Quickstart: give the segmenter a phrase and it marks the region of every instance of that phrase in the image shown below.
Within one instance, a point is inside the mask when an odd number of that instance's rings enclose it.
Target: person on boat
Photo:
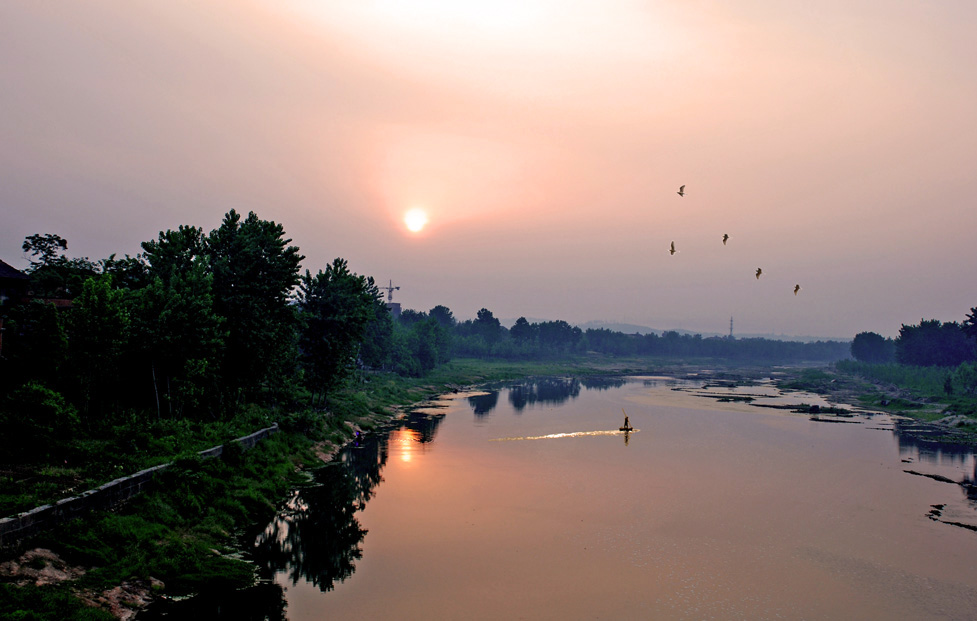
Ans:
[[[629,419],[627,415],[626,414],[624,424],[622,428],[623,429],[627,430],[631,429],[631,427],[629,423]]]

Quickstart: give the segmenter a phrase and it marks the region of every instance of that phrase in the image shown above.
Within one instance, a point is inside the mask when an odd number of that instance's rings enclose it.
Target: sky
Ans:
[[[901,325],[928,319],[962,322],[977,303],[977,70],[977,3],[967,0],[710,1],[390,0],[87,0],[83,2],[0,0],[0,259],[24,269],[23,239],[34,233],[56,233],[68,240],[68,255],[96,258],[140,252],[140,243],[183,224],[214,230],[230,208],[281,223],[313,273],[342,256],[353,271],[399,287],[392,300],[419,311],[445,304],[462,321],[485,307],[502,319],[622,322],[658,328],[725,334],[733,316],[736,332],[849,339],[862,330],[895,337]],[[405,213],[420,208],[428,220],[418,232],[407,227]]]

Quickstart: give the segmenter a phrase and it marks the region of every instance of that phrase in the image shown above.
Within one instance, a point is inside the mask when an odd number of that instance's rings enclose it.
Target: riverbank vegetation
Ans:
[[[901,413],[925,420],[956,417],[955,424],[973,426],[977,420],[977,306],[960,322],[941,322],[937,320],[921,320],[919,324],[902,325],[896,339],[887,339],[874,332],[863,332],[856,335],[851,344],[852,360],[837,362],[836,369],[848,377],[862,380],[866,384],[858,400],[864,405]]]

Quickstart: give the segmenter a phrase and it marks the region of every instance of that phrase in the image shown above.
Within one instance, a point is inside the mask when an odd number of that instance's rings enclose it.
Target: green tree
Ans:
[[[363,364],[374,369],[386,368],[391,361],[391,357],[394,345],[394,325],[390,310],[381,297],[374,302],[373,309],[373,317],[367,324],[360,351],[360,358]]]
[[[447,307],[443,305],[437,305],[428,312],[428,315],[433,318],[439,323],[441,327],[448,330],[453,329],[457,322],[453,315],[452,311]]]
[[[226,214],[220,227],[210,233],[205,242],[213,275],[214,306],[217,313],[226,320],[227,332],[222,363],[223,381],[231,401],[236,402],[248,396],[255,396],[265,386],[281,390],[294,373],[297,319],[288,299],[299,280],[299,265],[303,258],[297,246],[290,246],[281,225],[271,221],[262,220],[252,211],[245,220],[233,210]]]
[[[426,320],[428,317],[427,313],[410,309],[403,309],[398,320],[398,321],[403,327],[408,328],[419,322]]]
[[[535,324],[530,324],[525,317],[519,317],[510,330],[510,334],[514,340],[520,343],[527,344],[534,342],[538,333],[538,326]]]
[[[26,272],[31,278],[31,286],[35,296],[53,298],[73,298],[79,293],[85,280],[99,273],[98,265],[86,258],[67,259],[63,254],[67,249],[67,241],[59,236],[52,234],[37,234],[26,237],[21,249],[30,254],[30,266]]]
[[[966,315],[966,320],[961,325],[961,330],[977,345],[977,307],[975,307],[970,309],[970,313]]]
[[[871,363],[890,363],[895,361],[895,344],[892,339],[887,339],[876,333],[872,332],[862,332],[854,336],[850,349],[851,354],[856,360]]]
[[[124,300],[124,291],[110,288],[110,277],[100,276],[87,279],[70,312],[68,326],[70,365],[76,375],[79,402],[87,424],[95,424],[95,415],[106,415],[109,411],[109,405],[117,400],[117,384],[120,372],[122,356],[128,344],[130,319]]]
[[[141,243],[145,258],[149,265],[150,275],[168,280],[174,271],[178,272],[188,270],[202,258],[208,256],[207,249],[207,241],[202,228],[182,225],[176,230],[168,230],[159,233],[158,239]]]
[[[580,341],[582,336],[582,331],[578,328],[572,326],[565,321],[559,320],[555,321],[541,322],[538,326],[538,337],[541,346],[553,350],[564,352],[568,351],[575,347]]]
[[[421,373],[429,371],[449,360],[450,341],[448,333],[434,317],[428,317],[427,319],[416,324],[412,327],[411,336],[409,341],[413,356],[417,361]]]
[[[314,404],[317,396],[324,397],[325,391],[347,378],[355,368],[358,353],[369,323],[376,318],[376,306],[382,297],[372,278],[357,275],[349,271],[347,261],[338,257],[322,271],[313,276],[308,270],[300,279],[297,298],[302,325],[299,341],[306,382],[312,392]]]
[[[101,273],[112,276],[114,287],[132,290],[136,290],[148,285],[150,280],[149,266],[145,257],[141,253],[132,258],[127,254],[122,259],[117,259],[115,253],[100,261]]]
[[[967,335],[956,322],[942,322],[935,320],[921,320],[920,325],[903,325],[896,341],[896,360],[902,364],[920,366],[956,366],[965,361],[974,359],[974,340]]]
[[[68,385],[64,380],[67,370],[68,341],[65,326],[65,311],[57,308],[51,303],[35,299],[28,302],[14,305],[4,309],[3,326],[3,348],[0,357],[0,396],[9,394],[27,382],[36,382],[53,389],[62,390]]]
[[[474,325],[476,331],[485,341],[489,345],[496,343],[502,338],[502,328],[499,320],[495,318],[492,312],[485,308],[481,308],[477,313]]]
[[[137,357],[145,366],[144,375],[151,381],[153,402],[158,417],[164,407],[170,417],[199,416],[207,412],[216,413],[219,388],[221,357],[226,331],[224,319],[215,313],[212,289],[213,276],[208,272],[206,257],[199,257],[185,270],[179,271],[173,268],[166,280],[158,276],[148,285],[131,296],[133,346],[141,354]]]

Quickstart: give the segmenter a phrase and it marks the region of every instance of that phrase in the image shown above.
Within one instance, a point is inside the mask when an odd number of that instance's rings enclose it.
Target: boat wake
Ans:
[[[632,433],[636,433],[639,429],[634,429],[627,431],[616,430],[598,431],[587,431],[575,432],[557,433],[538,436],[515,437],[493,438],[489,441],[513,441],[536,440],[567,438],[587,436],[613,436]]]

